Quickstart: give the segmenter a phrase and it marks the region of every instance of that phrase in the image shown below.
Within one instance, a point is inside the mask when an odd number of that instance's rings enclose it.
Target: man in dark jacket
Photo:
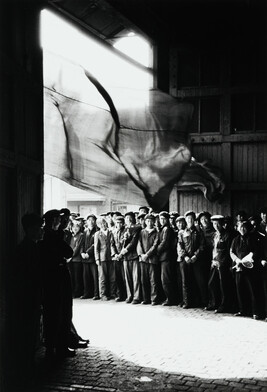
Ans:
[[[203,251],[202,253],[200,262],[202,263],[203,269],[204,274],[205,272],[206,285],[208,285],[209,276],[210,272],[212,256],[213,243],[213,239],[215,231],[215,230],[211,221],[211,214],[207,211],[202,211],[198,216],[197,220],[199,228],[203,234],[204,240],[204,244]]]
[[[170,228],[169,219],[169,212],[162,211],[159,215],[160,228],[159,235],[159,240],[157,250],[158,259],[161,266],[161,281],[163,289],[166,299],[163,303],[163,306],[167,306],[172,305],[174,298],[173,292],[172,271],[172,264],[174,260],[174,244],[175,238],[173,230]]]
[[[94,235],[98,229],[96,225],[96,216],[92,214],[87,216],[87,228],[84,232],[84,238],[83,249],[81,254],[83,267],[83,274],[84,292],[80,299],[89,298],[90,294],[90,275],[92,276],[93,282],[93,300],[97,300],[100,299],[99,294],[98,269],[95,261],[94,252]]]
[[[112,252],[115,263],[115,269],[116,291],[116,295],[115,301],[118,302],[125,300],[126,296],[126,292],[125,275],[123,260],[123,256],[121,255],[121,251],[123,247],[124,241],[125,225],[124,217],[118,215],[115,219],[115,226],[113,230],[113,234],[114,238],[113,248]]]
[[[127,296],[126,302],[128,303],[137,304],[141,302],[140,272],[140,267],[137,253],[136,249],[140,231],[141,231],[141,227],[135,224],[135,216],[133,212],[127,212],[125,215],[125,227],[126,229],[124,235],[123,247],[120,253],[123,257],[124,261],[124,265],[126,286]]]
[[[184,216],[185,216],[187,226],[184,230],[179,232],[178,245],[178,260],[180,264],[182,279],[184,308],[187,308],[193,305],[193,300],[194,294],[198,292],[200,297],[201,306],[206,307],[208,303],[208,292],[207,283],[205,279],[205,274],[201,260],[201,255],[203,251],[204,241],[203,233],[195,227],[196,214],[192,211],[187,211]]]
[[[233,239],[230,250],[230,255],[233,262],[233,269],[235,269],[235,277],[239,311],[234,316],[242,316],[252,311],[252,315],[254,319],[258,319],[258,311],[256,277],[257,271],[258,273],[260,254],[260,247],[257,238],[254,233],[251,233],[252,226],[249,221],[243,221],[238,223],[238,230],[239,234]],[[250,298],[250,309],[246,313],[246,308],[244,294],[244,288],[246,288]],[[248,260],[252,262],[252,268],[244,267],[244,260]]]
[[[231,265],[230,251],[231,241],[230,233],[225,230],[223,226],[224,222],[224,217],[221,215],[215,215],[211,217],[215,231],[212,242],[212,259],[210,277],[208,285],[210,296],[210,302],[206,309],[209,310],[215,310],[216,313],[221,313],[229,309],[231,301],[230,295],[232,285],[230,285],[231,279],[230,269]]]
[[[158,264],[157,248],[158,242],[158,233],[154,225],[155,219],[154,215],[145,215],[145,221],[146,227],[141,230],[137,246],[137,252],[139,259],[141,270],[141,282],[143,298],[142,304],[148,304],[152,302],[152,305],[156,305],[159,303],[158,294],[158,270],[157,272]]]
[[[71,258],[73,254],[71,247],[65,242],[59,230],[61,219],[59,210],[50,210],[44,214],[45,223],[43,240],[40,243],[41,262],[42,266],[44,295],[43,304],[44,332],[45,337],[46,353],[49,358],[55,354],[62,357],[69,356],[74,356],[76,351],[69,349],[69,339],[72,322],[72,290],[70,276],[65,260]]]

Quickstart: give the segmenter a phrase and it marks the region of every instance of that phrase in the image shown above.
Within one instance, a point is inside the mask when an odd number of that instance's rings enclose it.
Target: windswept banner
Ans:
[[[46,52],[44,58],[45,132],[45,173],[59,178],[75,186],[97,192],[119,201],[126,201],[136,204],[143,204],[146,200],[153,209],[158,210],[166,205],[173,185],[178,182],[182,183],[185,176],[186,188],[192,179],[194,183],[194,165],[191,160],[191,153],[186,143],[188,125],[193,113],[193,106],[188,103],[180,103],[174,98],[158,90],[138,90],[122,88],[113,88],[108,91],[85,69]],[[216,177],[214,187],[217,191],[223,188],[216,183],[221,180]],[[207,189],[207,177],[201,190]],[[212,186],[206,194],[212,198]],[[198,169],[197,183],[201,182]],[[211,175],[208,180],[214,181]]]

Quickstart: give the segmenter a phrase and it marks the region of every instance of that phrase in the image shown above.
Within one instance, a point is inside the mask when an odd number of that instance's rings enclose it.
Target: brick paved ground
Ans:
[[[228,314],[217,315],[197,309],[184,310],[176,306],[171,307],[135,305],[110,301],[75,300],[74,313],[74,322],[80,334],[85,338],[90,338],[91,343],[88,349],[78,350],[77,357],[68,359],[60,363],[47,364],[41,354],[39,366],[41,373],[38,386],[35,386],[34,392],[97,391],[117,392],[122,391],[187,391],[191,392],[206,391],[267,391],[267,323],[263,321],[256,321],[249,318],[236,318]]]

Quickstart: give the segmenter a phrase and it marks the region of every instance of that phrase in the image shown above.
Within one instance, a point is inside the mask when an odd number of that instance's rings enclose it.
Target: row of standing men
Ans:
[[[95,301],[100,298],[104,300],[113,299],[134,304],[170,305],[179,304],[184,308],[195,307],[202,307],[206,310],[213,310],[217,313],[232,312],[237,316],[252,315],[254,319],[263,318],[267,319],[267,279],[266,212],[262,211],[262,221],[258,226],[253,219],[247,220],[240,213],[235,229],[226,217],[219,215],[212,216],[207,212],[202,212],[196,217],[195,211],[187,211],[182,217],[163,211],[158,214],[150,213],[141,206],[136,224],[136,215],[132,212],[128,212],[123,216],[119,213],[113,214],[113,221],[107,216],[97,217],[90,213],[86,220],[86,228],[83,232],[81,220],[73,218],[65,232],[65,240],[73,249],[73,256],[67,262],[72,277],[73,297],[84,299],[92,297]]]

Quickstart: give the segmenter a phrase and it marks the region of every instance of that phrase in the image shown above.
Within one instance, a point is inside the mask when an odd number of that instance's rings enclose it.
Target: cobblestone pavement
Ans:
[[[89,348],[78,350],[76,358],[69,358],[59,363],[47,364],[41,354],[39,366],[41,370],[38,384],[33,392],[63,392],[72,391],[77,392],[96,391],[109,392],[132,391],[187,391],[191,392],[206,391],[267,391],[267,322],[245,318],[237,318],[228,314],[216,314],[198,309],[182,309],[176,306],[169,307],[144,305],[134,305],[123,303],[95,301],[89,300],[74,300],[74,323],[80,335],[84,338],[91,338]]]

